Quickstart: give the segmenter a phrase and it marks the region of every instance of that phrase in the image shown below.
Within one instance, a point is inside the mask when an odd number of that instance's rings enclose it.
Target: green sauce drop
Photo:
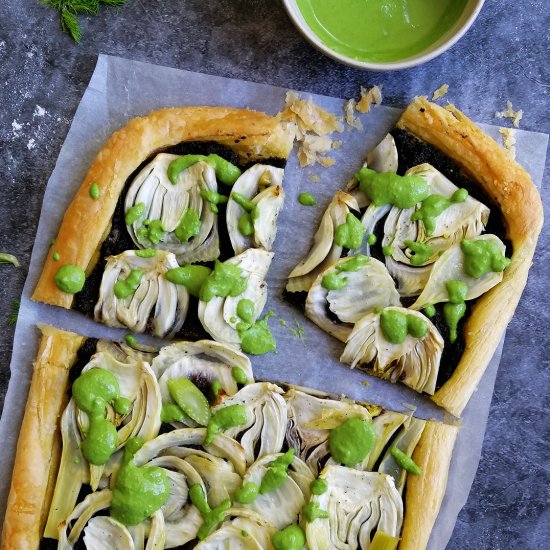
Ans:
[[[345,223],[341,224],[336,228],[334,240],[338,246],[349,249],[360,248],[366,230],[359,219],[350,212],[348,212]]]
[[[382,252],[384,256],[392,256],[394,252],[394,247],[391,245],[386,245],[382,247]]]
[[[246,373],[242,368],[238,367],[232,367],[231,372],[233,378],[237,384],[244,385],[248,383],[248,377]]]
[[[414,241],[409,240],[405,240],[404,243],[414,254],[411,256],[410,261],[411,265],[416,266],[420,266],[428,261],[432,257],[433,253],[433,248],[429,245],[422,243],[418,243]]]
[[[304,506],[303,512],[306,519],[309,523],[313,522],[317,519],[326,519],[330,516],[327,511],[321,509],[317,503],[311,502]]]
[[[436,312],[434,305],[430,304],[428,304],[423,308],[423,312],[427,317],[431,318],[435,316]]]
[[[332,458],[338,463],[347,466],[353,466],[363,461],[369,455],[373,448],[376,441],[376,432],[371,422],[365,419],[357,418],[349,418],[344,423],[330,431],[329,438],[329,446]]]
[[[231,501],[227,499],[223,501],[216,507],[211,509],[208,503],[203,489],[200,484],[195,484],[190,487],[189,492],[189,496],[192,502],[200,512],[203,519],[203,523],[199,529],[197,536],[200,540],[204,540],[217,525],[222,522],[225,517],[225,513],[231,508]]]
[[[126,211],[125,217],[125,221],[126,225],[131,225],[140,219],[144,215],[145,211],[145,203],[137,203]]]
[[[259,487],[254,483],[250,482],[246,482],[235,492],[234,496],[234,500],[239,503],[244,504],[250,504],[254,502],[257,497],[259,493]]]
[[[321,283],[322,287],[328,290],[338,290],[343,288],[348,284],[348,279],[339,275],[338,273],[330,272],[322,278]]]
[[[377,243],[377,238],[375,234],[372,233],[367,236],[367,244],[371,246],[372,246]]]
[[[138,288],[140,283],[143,276],[143,271],[135,269],[133,269],[125,280],[119,280],[115,283],[114,288],[114,292],[115,296],[119,299],[124,299],[128,297],[134,293]]]
[[[394,344],[400,344],[405,340],[408,335],[421,339],[425,336],[429,329],[428,322],[421,318],[411,314],[406,314],[400,311],[385,309],[380,314],[380,325],[384,336],[386,340]]]
[[[254,232],[254,224],[251,216],[249,213],[245,213],[238,219],[238,228],[240,233],[244,236],[251,236]]]
[[[407,317],[407,324],[408,334],[415,338],[420,339],[424,338],[429,329],[428,322],[421,318],[417,316],[409,314]]]
[[[53,256],[52,257],[55,262],[59,261],[60,257],[60,254],[58,252],[54,252]]]
[[[255,317],[255,308],[254,304],[251,300],[247,299],[241,299],[238,303],[236,312],[239,318],[246,323],[250,324],[254,323]]]
[[[202,223],[199,214],[196,210],[190,208],[186,208],[174,232],[177,239],[182,243],[186,243],[193,237],[199,235]]]
[[[206,446],[211,444],[217,434],[228,429],[246,424],[248,420],[246,407],[239,404],[230,405],[217,410],[210,418],[207,428],[207,433],[203,444]]]
[[[317,205],[317,201],[315,197],[310,193],[306,192],[303,192],[299,194],[298,199],[299,203],[305,206],[313,206]]]
[[[376,206],[391,205],[402,209],[411,208],[429,196],[429,187],[426,181],[422,177],[414,175],[404,176],[400,176],[394,173],[379,173],[367,168],[362,168],[356,175],[361,190]]]
[[[189,265],[181,267],[175,268],[169,270],[165,273],[165,277],[172,283],[185,286],[187,290],[192,296],[199,297],[201,289],[207,279],[212,272],[212,270],[206,266],[194,265]]]
[[[400,467],[413,474],[414,475],[422,475],[422,470],[418,466],[413,460],[412,458],[398,448],[393,446],[390,452],[392,456]]]
[[[328,483],[325,479],[321,478],[317,478],[311,483],[310,487],[312,494],[316,495],[320,495],[325,493],[328,489]]]
[[[99,187],[97,183],[92,183],[89,189],[89,193],[90,197],[94,200],[97,200],[100,196],[100,191]]]
[[[306,541],[304,532],[299,526],[293,524],[280,531],[274,533],[271,540],[275,550],[301,550],[304,546]]]
[[[110,514],[114,519],[125,525],[132,526],[140,523],[149,517],[165,503],[170,494],[170,486],[166,472],[162,467],[137,467],[133,462],[133,455],[142,447],[143,441],[139,438],[135,437],[128,440],[125,447],[122,465],[117,475],[112,495]]]
[[[502,254],[497,244],[494,240],[462,240],[461,247],[464,257],[464,272],[469,276],[477,279],[486,274],[492,272],[502,272],[510,264],[511,260]]]
[[[141,234],[141,239],[145,239],[149,240],[152,244],[158,244],[164,236],[166,232],[160,220],[145,220],[142,227],[138,231],[137,236],[139,241]]]
[[[437,194],[430,195],[422,201],[421,207],[411,215],[411,221],[415,221],[422,220],[427,234],[431,235],[435,229],[436,225],[436,218],[445,210],[456,203],[461,203],[465,201],[469,193],[464,189],[457,189],[449,199]]]
[[[221,297],[225,297],[229,296],[234,297],[238,296],[246,290],[248,279],[242,276],[242,269],[236,265],[228,263],[222,263],[218,260],[216,260],[214,269],[205,280],[200,289],[200,300],[207,302],[216,296]]]
[[[127,334],[126,336],[125,334],[125,340],[128,345],[132,347],[134,347],[138,344],[137,340],[135,336],[131,334]]]
[[[350,272],[354,272],[358,271],[363,267],[369,263],[370,259],[366,256],[360,254],[355,256],[343,262],[338,263],[334,268],[339,271]]]
[[[203,188],[200,192],[200,196],[206,201],[210,203],[210,208],[213,213],[218,213],[218,204],[222,204],[228,202],[228,197],[220,194],[215,191],[208,189]]]
[[[276,349],[276,343],[267,322],[270,315],[268,314],[251,325],[247,323],[238,323],[237,329],[241,342],[241,347],[244,352],[254,355],[259,355],[271,352]]]
[[[215,379],[211,384],[211,390],[213,395],[216,400],[220,392],[223,388],[222,384],[219,380]]]
[[[207,156],[201,155],[185,155],[173,160],[168,167],[167,173],[172,184],[176,184],[180,173],[194,164],[201,161],[207,162],[215,171],[217,179],[222,183],[228,185],[233,185],[241,174],[241,171],[238,167],[216,154],[211,154]]]
[[[85,271],[79,267],[72,265],[64,265],[59,269],[54,277],[54,281],[57,287],[64,292],[74,294],[82,290],[85,283]]]
[[[291,448],[283,454],[270,463],[268,468],[265,473],[259,489],[260,494],[265,494],[278,488],[288,479],[288,474],[287,470],[292,463],[295,457],[295,450]]]
[[[146,249],[135,250],[135,255],[142,258],[150,258],[156,256],[157,252],[156,249],[150,248],[144,248]]]
[[[457,338],[457,330],[458,324],[466,312],[466,306],[465,301],[468,291],[468,285],[461,281],[450,280],[446,282],[446,287],[449,299],[449,302],[444,304],[443,309],[444,320],[449,328],[449,339],[452,344]]]

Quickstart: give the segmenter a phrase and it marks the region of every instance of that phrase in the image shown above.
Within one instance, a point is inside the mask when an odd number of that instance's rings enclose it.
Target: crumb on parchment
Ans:
[[[442,97],[448,93],[449,85],[447,84],[442,84],[439,88],[434,91],[432,97],[432,101],[434,101]]]
[[[312,175],[314,174],[310,175],[309,176],[310,181],[314,183],[318,183],[320,180],[319,176],[317,175]]]
[[[344,104],[344,108],[345,118],[347,125],[351,128],[359,130],[363,130],[363,126],[359,118],[355,116],[354,112],[356,108],[357,103],[355,99],[350,99]]]
[[[363,113],[368,113],[370,110],[372,105],[377,105],[381,104],[383,99],[382,94],[382,86],[374,86],[368,89],[361,86],[361,97],[359,101],[356,105],[356,111]]]
[[[503,111],[499,111],[495,112],[495,118],[510,118],[514,127],[519,129],[519,124],[523,116],[523,110],[520,109],[514,112],[513,106],[511,101],[506,101],[506,109]]]
[[[515,148],[516,140],[516,136],[515,138],[516,130],[513,128],[499,128],[499,131],[502,136],[503,145],[509,156],[514,160],[516,156],[516,146]]]

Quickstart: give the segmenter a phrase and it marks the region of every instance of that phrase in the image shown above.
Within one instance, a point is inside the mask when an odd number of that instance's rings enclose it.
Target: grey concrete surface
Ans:
[[[80,98],[92,73],[99,52],[176,67],[342,97],[355,96],[360,85],[384,84],[385,103],[403,107],[414,95],[429,93],[446,81],[450,86],[449,97],[478,122],[494,123],[494,111],[504,108],[506,99],[525,111],[521,128],[549,133],[550,57],[550,8],[547,0],[488,0],[470,32],[447,53],[423,66],[395,73],[366,73],[337,64],[310,47],[290,23],[279,3],[273,0],[179,0],[132,0],[116,14],[113,10],[103,10],[100,17],[82,17],[83,40],[79,47],[60,31],[56,12],[34,0],[3,0],[0,11],[0,250],[17,254],[23,267],[0,266],[0,325],[3,336],[0,342],[0,404],[8,383],[13,331],[6,323],[10,305],[22,290],[38,221],[44,189]],[[525,293],[508,331],[493,399],[480,467],[468,501],[458,520],[449,549],[550,548],[550,423],[546,414],[550,407],[550,363],[548,351],[550,322],[549,297],[550,236],[545,226]],[[546,209],[550,206],[550,193],[542,192]],[[546,188],[550,171],[545,169]]]

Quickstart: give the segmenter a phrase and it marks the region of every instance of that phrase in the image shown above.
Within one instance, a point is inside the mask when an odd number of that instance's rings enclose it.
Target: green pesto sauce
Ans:
[[[304,506],[303,513],[308,523],[314,522],[317,519],[327,519],[329,516],[328,511],[322,510],[318,504],[314,502],[311,502]]]
[[[246,373],[242,368],[238,367],[232,367],[231,372],[233,378],[237,384],[243,385],[247,384],[248,380],[248,377]]]
[[[57,262],[60,258],[60,254],[58,252],[54,252],[53,256],[52,257],[53,260]]]
[[[376,441],[376,432],[371,422],[365,419],[357,418],[349,418],[339,426],[331,430],[329,436],[329,446],[332,458],[338,463],[347,466],[353,466],[363,461],[369,455],[373,448]]]
[[[144,215],[145,211],[145,203],[137,203],[126,211],[125,217],[125,221],[126,225],[131,225],[139,220]]]
[[[346,221],[337,227],[335,233],[334,240],[338,246],[349,249],[357,248],[361,246],[365,230],[359,219],[350,212],[346,215]]]
[[[374,62],[392,62],[402,60],[421,53],[440,40],[457,22],[464,10],[467,0],[427,0],[411,2],[390,2],[386,0],[297,0],[297,5],[305,21],[312,31],[328,47],[338,53],[356,60]]]
[[[236,312],[238,316],[243,322],[251,324],[255,321],[255,308],[254,304],[251,300],[247,299],[241,299],[238,303]]]
[[[87,413],[89,418],[89,426],[81,447],[83,455],[91,464],[100,465],[105,464],[116,449],[118,444],[118,438],[116,427],[104,417],[107,404],[112,402],[116,411],[120,414],[128,413],[129,403],[120,400],[120,389],[117,379],[112,372],[100,368],[92,368],[79,376],[72,385],[72,394],[78,408]]]
[[[234,297],[238,296],[243,293],[246,289],[248,281],[246,277],[242,277],[242,269],[236,265],[228,263],[223,263],[218,260],[216,260],[214,269],[204,281],[200,289],[200,300],[207,302],[216,296],[221,297],[225,297],[229,296]]]
[[[137,233],[138,241],[142,242],[143,239],[147,239],[149,241],[154,244],[158,244],[165,234],[166,233],[161,221],[159,220],[144,220],[142,228],[141,226]]]
[[[270,315],[268,314],[251,325],[245,322],[237,324],[237,329],[241,342],[241,347],[244,352],[254,355],[261,355],[276,350],[276,343],[267,322]]]
[[[135,255],[142,258],[150,258],[156,256],[157,252],[156,249],[150,248],[144,248],[146,249],[135,250]]]
[[[297,525],[293,524],[280,531],[275,532],[272,536],[271,540],[275,550],[301,550],[305,544],[306,541],[304,531]]]
[[[454,192],[450,199],[448,199],[438,194],[434,194],[430,195],[423,200],[419,209],[411,215],[411,221],[415,221],[422,220],[427,234],[431,235],[435,229],[436,225],[436,218],[445,210],[454,204],[464,202],[468,195],[467,190],[462,188]]]
[[[207,156],[201,155],[185,155],[173,160],[168,167],[167,173],[170,180],[175,185],[180,173],[194,164],[200,161],[204,161],[214,168],[217,179],[222,183],[229,185],[233,185],[241,174],[241,170],[236,166],[216,154],[211,154]]]
[[[431,318],[435,316],[436,312],[434,305],[430,304],[428,304],[423,308],[423,312],[427,317]]]
[[[99,187],[97,183],[92,183],[89,189],[89,193],[90,197],[94,200],[97,200],[100,196],[100,191]]]
[[[64,265],[59,269],[54,277],[54,281],[57,287],[64,292],[74,294],[82,290],[85,282],[85,271],[79,267],[72,265]]]
[[[405,240],[404,243],[414,254],[411,256],[410,261],[411,265],[416,266],[420,266],[427,262],[431,258],[433,254],[433,248],[429,245],[409,240]]]
[[[218,204],[222,204],[228,202],[228,197],[220,194],[215,191],[208,189],[203,188],[200,192],[200,196],[206,201],[210,203],[210,208],[213,213],[218,213]]]
[[[310,193],[306,192],[303,192],[299,194],[298,199],[299,203],[305,206],[313,206],[317,205],[317,201],[315,197]]]
[[[358,271],[363,267],[369,263],[369,258],[366,256],[360,254],[355,256],[343,262],[339,263],[335,266],[336,270],[340,271],[349,272],[354,272]]]
[[[394,249],[393,245],[386,245],[382,247],[382,252],[384,256],[392,256],[394,251]]]
[[[199,214],[196,210],[190,208],[186,208],[177,226],[174,231],[176,238],[182,243],[186,243],[193,237],[199,235],[202,223]]]
[[[452,344],[457,338],[457,330],[458,324],[466,312],[466,307],[465,300],[467,296],[468,290],[467,284],[461,281],[450,280],[446,282],[446,287],[449,299],[449,302],[444,304],[443,309],[444,320],[449,328],[449,338]]]
[[[206,266],[194,265],[189,265],[181,267],[175,268],[169,270],[165,273],[165,277],[172,283],[185,286],[187,290],[192,296],[199,297],[201,289],[207,279],[212,272],[212,270]]]
[[[199,511],[203,519],[203,523],[199,529],[197,536],[200,540],[204,540],[215,527],[224,520],[226,512],[231,508],[231,501],[227,499],[223,501],[216,507],[212,509],[209,505],[205,494],[200,484],[195,484],[190,487],[189,494],[191,501]]]
[[[257,484],[250,482],[245,482],[235,493],[233,498],[237,502],[243,504],[250,504],[254,502],[257,497],[259,492],[259,488]]]
[[[372,233],[367,236],[367,244],[371,246],[372,246],[377,243],[377,238],[375,234]]]
[[[413,460],[412,458],[398,448],[393,446],[390,452],[392,456],[400,467],[414,475],[422,475],[422,470],[418,466]]]
[[[291,448],[283,454],[270,463],[269,466],[264,475],[259,490],[260,494],[265,494],[278,488],[288,479],[288,469],[295,457],[295,450]]]
[[[328,290],[338,290],[343,288],[348,284],[348,279],[339,275],[339,274],[334,272],[330,272],[324,276],[321,281],[321,286]]]
[[[328,489],[328,483],[325,479],[321,478],[317,478],[311,483],[310,487],[312,494],[316,495],[320,495],[325,493]]]
[[[124,299],[128,297],[134,293],[138,288],[140,283],[143,276],[143,271],[136,269],[132,269],[125,280],[119,280],[115,283],[114,288],[114,292],[115,296],[119,299]]]
[[[127,334],[126,336],[125,334],[125,340],[128,345],[132,347],[135,347],[137,344],[138,343],[136,338],[135,336],[131,334]]]
[[[241,215],[238,221],[238,228],[240,233],[244,236],[251,236],[254,232],[254,223],[250,214],[246,212],[242,215]]]
[[[423,338],[429,330],[429,325],[426,321],[412,314],[406,314],[400,311],[385,309],[380,314],[380,325],[384,336],[386,340],[394,344],[401,344],[406,338],[408,334],[416,338]]]
[[[190,380],[184,377],[174,379],[167,380],[167,385],[170,395],[182,411],[188,416],[200,425],[207,426],[211,418],[210,406],[207,399],[197,386]]]
[[[219,394],[223,387],[220,381],[216,379],[211,383],[211,390],[214,397],[217,400]]]
[[[463,268],[465,273],[471,277],[478,278],[490,272],[502,272],[510,264],[511,260],[505,257],[500,251],[497,243],[493,240],[462,240],[461,247],[464,257],[464,263]]]
[[[204,441],[204,445],[210,445],[217,434],[228,429],[246,424],[248,419],[246,407],[239,404],[230,405],[217,410],[210,418],[207,427],[207,433]]]
[[[237,192],[232,192],[230,198],[245,210],[245,213],[238,219],[238,228],[241,234],[248,237],[254,233],[254,223],[259,217],[259,210],[256,204],[252,201],[248,199],[243,195]]]
[[[162,406],[160,418],[162,423],[180,422],[184,420],[186,416],[179,406],[174,403],[164,403]]]
[[[140,523],[149,517],[165,503],[170,494],[170,486],[166,472],[162,467],[137,467],[133,462],[133,455],[142,447],[143,441],[139,438],[135,437],[128,440],[125,447],[122,465],[117,475],[112,495],[110,514],[114,519],[125,525],[132,526]]]
[[[380,173],[376,172],[368,168],[362,168],[356,175],[361,190],[376,206],[391,205],[402,209],[411,208],[429,196],[429,188],[427,183],[422,177],[414,175],[404,176],[400,176],[392,172]]]
[[[234,201],[246,211],[250,213],[256,212],[254,215],[257,220],[258,212],[257,205],[252,201],[248,199],[240,193],[236,192],[231,192],[230,199]]]

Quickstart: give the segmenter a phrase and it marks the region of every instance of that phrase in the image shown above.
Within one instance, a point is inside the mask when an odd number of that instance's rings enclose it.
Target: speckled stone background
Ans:
[[[8,380],[13,331],[6,322],[12,300],[17,299],[23,287],[38,220],[44,189],[82,94],[93,71],[98,51],[184,69],[261,82],[340,97],[355,97],[360,85],[384,84],[384,103],[402,107],[415,95],[429,93],[445,81],[451,87],[448,97],[477,121],[495,124],[494,111],[503,109],[508,98],[525,111],[520,127],[550,133],[549,101],[550,91],[550,9],[547,0],[488,0],[469,33],[446,54],[421,67],[395,73],[366,73],[337,64],[310,47],[289,22],[281,5],[275,0],[179,0],[131,0],[118,12],[104,9],[100,17],[82,17],[83,40],[79,47],[60,31],[56,12],[34,0],[3,0],[0,4],[0,250],[17,254],[23,267],[0,266],[0,325],[3,337],[0,343],[0,398],[2,403]],[[550,237],[545,226],[523,299],[509,328],[490,413],[481,463],[467,504],[459,517],[449,549],[550,549],[550,423],[546,415],[550,407],[550,365],[549,354],[550,310],[547,305],[550,292]],[[544,192],[545,208],[550,206],[550,192]],[[550,169],[544,173],[547,187]]]

